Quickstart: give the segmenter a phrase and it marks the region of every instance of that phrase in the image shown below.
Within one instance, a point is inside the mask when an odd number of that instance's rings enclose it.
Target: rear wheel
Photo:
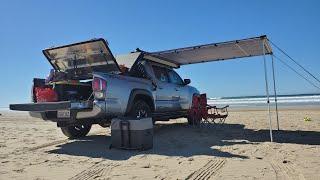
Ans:
[[[61,127],[61,129],[64,135],[72,139],[83,137],[87,135],[88,134],[90,130],[92,125],[77,125],[73,126]]]
[[[145,101],[141,100],[137,100],[133,105],[131,110],[129,114],[130,117],[138,118],[142,118],[151,117],[151,109],[150,107]]]

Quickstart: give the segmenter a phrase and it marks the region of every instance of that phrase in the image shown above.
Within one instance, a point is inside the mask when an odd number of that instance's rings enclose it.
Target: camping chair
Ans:
[[[208,105],[207,103],[207,99],[206,94],[201,94],[199,97],[199,106],[201,116],[203,120],[201,121],[204,123],[218,123],[223,124],[228,115],[228,109],[229,105],[219,108],[215,106]]]
[[[190,120],[189,124],[194,125],[196,125],[200,123],[202,119],[202,114],[200,112],[200,104],[199,100],[200,100],[198,95],[194,95],[192,101],[192,105],[191,109],[188,110],[188,115],[191,121]]]

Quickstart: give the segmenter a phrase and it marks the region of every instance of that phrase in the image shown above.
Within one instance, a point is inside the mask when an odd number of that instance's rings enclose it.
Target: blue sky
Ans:
[[[230,0],[218,1],[122,1],[117,0],[113,1],[22,1],[9,0],[0,2],[0,49],[1,67],[0,74],[2,81],[0,91],[0,107],[6,106],[10,103],[25,102],[30,101],[30,88],[33,77],[45,77],[51,67],[40,51],[47,47],[86,40],[96,37],[101,37],[107,39],[114,54],[122,54],[132,51],[138,47],[147,51],[155,51],[194,45],[238,39],[266,34],[274,42],[284,49],[314,74],[319,77],[320,27],[320,1],[295,1],[291,0],[281,1],[274,0],[262,1],[249,0],[245,1]],[[211,96],[232,96],[265,94],[264,83],[263,62],[261,57],[186,66],[178,70],[182,77],[192,79],[192,85],[207,93]],[[279,94],[302,93],[320,92],[279,63],[276,63],[276,72]]]

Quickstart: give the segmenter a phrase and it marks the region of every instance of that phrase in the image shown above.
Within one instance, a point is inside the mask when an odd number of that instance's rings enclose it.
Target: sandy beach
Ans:
[[[78,140],[70,140],[65,137],[55,123],[29,117],[27,113],[5,111],[1,112],[0,121],[0,179],[320,179],[320,108],[315,108],[293,109],[283,109],[279,112],[280,118],[280,131],[274,131],[274,143],[269,142],[269,135],[267,115],[266,110],[237,110],[231,111],[225,125],[212,125],[199,128],[188,126],[185,119],[181,119],[158,123],[155,125],[154,149],[146,151],[132,151],[109,149],[110,141],[110,129],[101,127],[97,125],[93,126],[88,137]],[[304,121],[303,117],[310,117],[312,121]],[[273,117],[273,127],[276,127],[275,115]]]

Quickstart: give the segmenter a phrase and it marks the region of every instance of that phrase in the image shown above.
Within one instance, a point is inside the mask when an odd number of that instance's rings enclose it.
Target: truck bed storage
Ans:
[[[33,83],[33,91],[32,96],[33,102],[44,102],[65,101],[84,101],[89,100],[90,97],[92,93],[92,85],[91,87],[92,80],[89,79],[85,81],[87,82],[73,81],[62,81],[45,83],[45,80],[43,79],[34,78]],[[40,98],[38,98],[39,96],[40,94]],[[58,96],[56,97],[53,96]]]
[[[54,88],[58,95],[59,99],[59,101],[78,100],[87,100],[91,97],[90,96],[92,93],[91,81],[84,83],[69,84],[65,83],[57,84],[54,85]]]

